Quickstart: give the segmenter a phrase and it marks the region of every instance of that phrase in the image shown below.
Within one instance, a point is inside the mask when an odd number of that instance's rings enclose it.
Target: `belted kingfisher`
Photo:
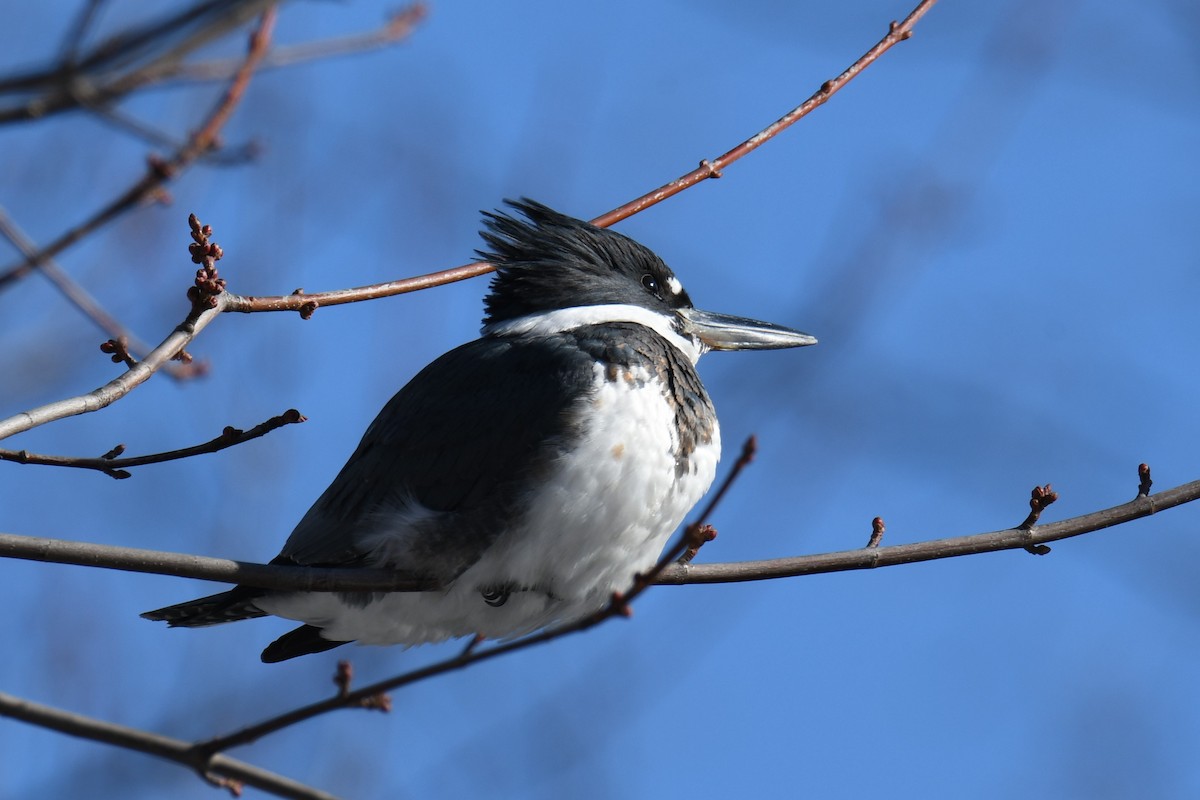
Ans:
[[[696,310],[678,278],[655,253],[629,238],[526,200],[507,202],[519,215],[485,212],[484,249],[477,253],[496,268],[485,303],[482,337],[435,359],[392,398],[371,424],[345,466],[296,527],[273,564],[389,568],[428,576],[441,588],[436,591],[383,593],[289,592],[242,587],[141,615],[173,626],[198,627],[273,614],[305,623],[266,647],[261,660],[272,663],[350,643],[411,645],[465,636],[508,639],[593,612],[654,564],[668,538],[713,482],[721,447],[717,416],[693,365],[706,351],[787,348],[815,344],[815,337],[782,326]]]

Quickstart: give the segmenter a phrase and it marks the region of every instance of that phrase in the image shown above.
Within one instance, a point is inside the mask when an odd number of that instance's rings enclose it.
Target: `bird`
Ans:
[[[475,252],[495,269],[486,297],[481,336],[435,359],[394,395],[371,423],[349,460],[293,530],[273,564],[301,567],[385,568],[424,576],[436,590],[402,592],[311,592],[242,587],[141,614],[174,627],[199,627],[270,615],[303,623],[265,648],[261,661],[273,663],[351,643],[408,646],[470,636],[506,640],[574,620],[600,608],[656,562],[670,536],[710,487],[721,453],[720,431],[713,403],[694,366],[710,350],[781,349],[816,344],[814,336],[779,325],[696,309],[676,274],[653,251],[632,239],[524,198],[505,201],[508,209],[484,213],[483,248]]]

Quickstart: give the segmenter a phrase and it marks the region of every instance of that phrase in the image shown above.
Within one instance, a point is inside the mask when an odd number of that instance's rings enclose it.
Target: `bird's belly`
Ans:
[[[651,568],[671,534],[712,483],[720,450],[719,432],[714,424],[711,436],[690,453],[682,454],[673,411],[654,380],[639,384],[620,380],[602,385],[592,402],[591,418],[579,443],[557,461],[546,481],[532,495],[533,501],[518,526],[503,535],[482,559],[458,579],[482,588],[510,583],[568,604],[584,601],[591,609],[607,600],[612,591],[628,589],[635,572]]]
[[[720,437],[716,422],[688,453],[682,453],[675,416],[656,380],[643,374],[606,382],[598,371],[601,385],[580,411],[589,417],[580,436],[551,467],[542,484],[534,488],[527,512],[445,591],[433,593],[391,593],[361,607],[344,604],[334,595],[295,595],[285,604],[277,602],[271,612],[322,627],[325,638],[375,644],[419,643],[477,634],[496,639],[520,635],[555,622],[576,618],[604,606],[612,592],[629,588],[635,573],[651,568],[670,536],[712,483],[720,453]]]

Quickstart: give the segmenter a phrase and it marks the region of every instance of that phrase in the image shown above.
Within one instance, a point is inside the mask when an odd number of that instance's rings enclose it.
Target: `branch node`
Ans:
[[[239,798],[242,796],[244,785],[241,781],[202,770],[201,774],[205,781],[218,788],[227,790],[232,797]]]
[[[683,554],[679,558],[676,563],[686,565],[694,559],[703,545],[714,540],[717,536],[717,530],[711,525],[697,522],[687,526],[684,533],[686,548]]]
[[[872,519],[872,532],[866,547],[869,548],[877,548],[881,541],[886,528],[885,524],[882,518],[878,516]]]
[[[1139,481],[1138,497],[1145,497],[1149,496],[1153,482],[1151,478],[1151,471],[1149,465],[1145,463],[1140,463],[1138,469]]]
[[[333,681],[337,688],[337,697],[344,698],[349,694],[351,684],[353,677],[353,667],[351,662],[347,660],[338,660],[336,670]]]
[[[1024,521],[1017,527],[1021,530],[1028,530],[1032,528],[1044,510],[1058,499],[1058,494],[1053,491],[1050,483],[1043,486],[1036,486],[1032,489],[1029,503],[1031,511]]]
[[[333,681],[337,687],[337,698],[345,700],[350,696],[354,671],[351,661],[339,659]],[[379,710],[386,713],[392,710],[391,698],[388,694],[380,692],[349,701],[346,706],[374,710]]]
[[[700,161],[699,166],[707,171],[709,178],[718,179],[724,176],[722,172],[711,160],[704,159]]]
[[[167,160],[157,155],[152,153],[146,159],[149,172],[160,181],[170,180],[177,174],[177,170],[174,164]]]
[[[626,618],[632,618],[633,614],[633,609],[627,601],[625,593],[618,591],[614,591],[610,598],[610,608],[613,615],[620,616]],[[635,587],[639,581],[643,581],[646,579],[639,573],[635,578]]]
[[[212,225],[203,225],[193,212],[188,219],[192,241],[188,248],[192,263],[202,265],[196,272],[194,286],[189,289],[187,294],[189,299],[194,305],[213,309],[217,304],[216,297],[225,291],[226,282],[219,274],[215,263],[223,257],[223,249],[216,243],[209,240],[213,230]]]
[[[111,460],[117,458],[125,452],[126,448],[125,444],[117,444],[111,449],[99,457],[104,460]]]
[[[120,336],[116,338],[111,338],[107,340],[100,345],[101,352],[109,354],[113,363],[124,363],[131,368],[136,366],[137,362],[128,351],[128,338],[125,336]]]
[[[485,635],[477,633],[472,637],[459,655],[459,660],[465,661],[469,659],[477,647],[485,641]]]

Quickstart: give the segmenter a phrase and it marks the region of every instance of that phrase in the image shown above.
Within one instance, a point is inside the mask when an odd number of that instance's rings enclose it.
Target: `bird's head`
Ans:
[[[685,352],[694,361],[707,349],[728,350],[787,348],[815,344],[815,337],[785,327],[749,319],[697,310],[674,272],[655,253],[626,236],[555,211],[530,199],[506,202],[522,216],[485,212],[485,229],[481,234],[487,246],[477,254],[497,268],[485,302],[484,335],[548,334],[585,325],[619,322],[640,323],[655,330]]]

